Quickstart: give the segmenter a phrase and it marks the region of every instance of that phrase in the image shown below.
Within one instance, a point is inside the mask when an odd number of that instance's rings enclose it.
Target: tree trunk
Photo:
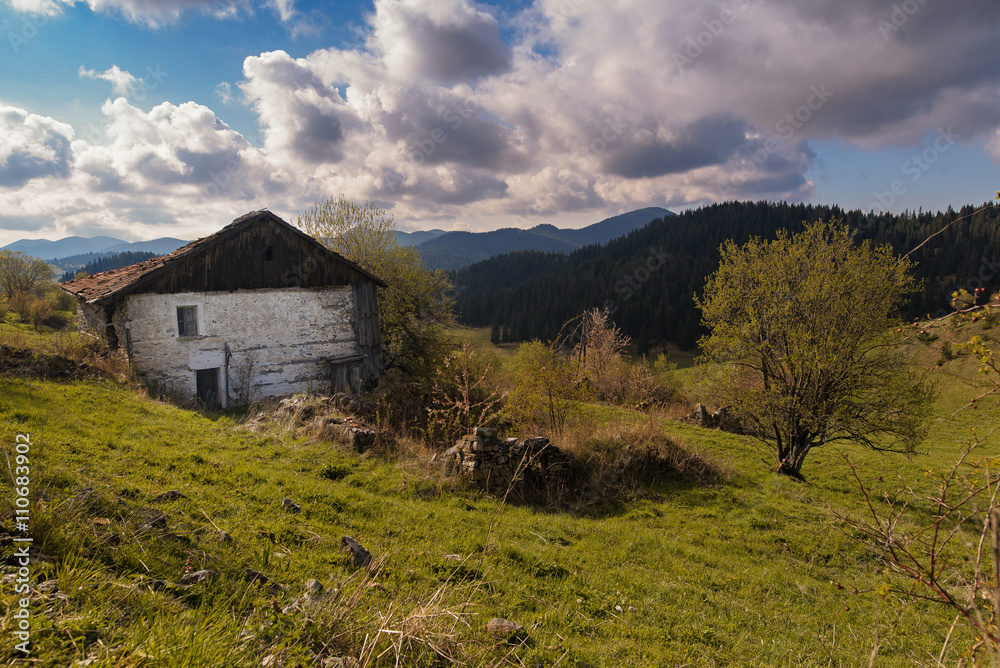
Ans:
[[[811,444],[804,444],[793,442],[787,449],[783,457],[780,458],[778,467],[776,471],[779,474],[801,479],[802,476],[800,472],[806,456],[810,449]]]

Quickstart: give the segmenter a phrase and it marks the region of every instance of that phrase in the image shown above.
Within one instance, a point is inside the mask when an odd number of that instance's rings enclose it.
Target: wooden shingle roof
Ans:
[[[135,292],[141,292],[143,287],[168,270],[207,250],[257,223],[266,222],[277,224],[286,231],[303,238],[315,246],[320,256],[345,265],[383,288],[387,285],[384,281],[362,267],[327,248],[311,237],[266,209],[245,214],[214,234],[196,240],[166,255],[154,258],[121,268],[71,280],[60,284],[60,288],[90,303],[108,303]]]

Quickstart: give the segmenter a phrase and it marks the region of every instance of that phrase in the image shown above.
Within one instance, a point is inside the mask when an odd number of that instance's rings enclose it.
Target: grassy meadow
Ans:
[[[203,413],[160,402],[106,374],[76,380],[43,380],[11,370],[0,376],[0,445],[12,457],[17,434],[31,434],[31,582],[57,582],[30,595],[31,654],[15,650],[14,560],[7,555],[1,598],[0,661],[9,666],[348,666],[347,656],[366,666],[953,666],[969,654],[976,636],[943,605],[876,591],[886,583],[883,561],[836,516],[861,512],[860,496],[843,456],[847,454],[876,496],[910,486],[921,496],[933,491],[926,469],[947,470],[974,426],[984,435],[997,421],[989,406],[955,412],[978,394],[975,359],[942,353],[942,346],[971,332],[945,325],[936,339],[912,342],[940,389],[929,439],[913,459],[846,446],[817,450],[804,465],[805,482],[771,474],[772,461],[745,438],[657,417],[598,406],[585,410],[587,428],[628,430],[650,421],[665,435],[720,464],[728,474],[707,483],[661,480],[606,501],[560,509],[510,504],[445,479],[430,457],[362,455],[271,422],[259,424],[243,415]],[[0,496],[5,553],[12,554],[14,491],[4,482]],[[343,535],[353,536],[375,556],[372,566],[358,569],[340,549]],[[519,638],[498,638],[484,628],[496,616],[524,626]],[[7,324],[0,342],[40,345],[43,339]],[[178,585],[183,575],[211,568],[214,580]],[[927,508],[914,504],[904,521],[926,523]],[[690,401],[697,401],[696,373],[684,371]],[[311,578],[323,583],[323,594],[308,595],[304,584]],[[247,568],[264,575],[269,582],[247,580]],[[286,497],[302,508],[296,513],[282,506]],[[988,440],[984,452],[997,454],[996,442]]]

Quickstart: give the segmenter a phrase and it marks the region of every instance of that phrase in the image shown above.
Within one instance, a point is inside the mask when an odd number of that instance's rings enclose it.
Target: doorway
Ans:
[[[219,368],[196,370],[196,393],[197,397],[203,406],[208,409],[218,409],[220,406],[219,383]]]

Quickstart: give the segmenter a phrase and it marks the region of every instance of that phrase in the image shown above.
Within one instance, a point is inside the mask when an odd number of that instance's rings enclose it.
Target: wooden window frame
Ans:
[[[178,333],[178,338],[190,338],[199,336],[198,309],[197,305],[189,305],[185,306],[176,306],[177,315]],[[193,327],[194,332],[189,331]],[[188,317],[189,313],[191,317]]]

